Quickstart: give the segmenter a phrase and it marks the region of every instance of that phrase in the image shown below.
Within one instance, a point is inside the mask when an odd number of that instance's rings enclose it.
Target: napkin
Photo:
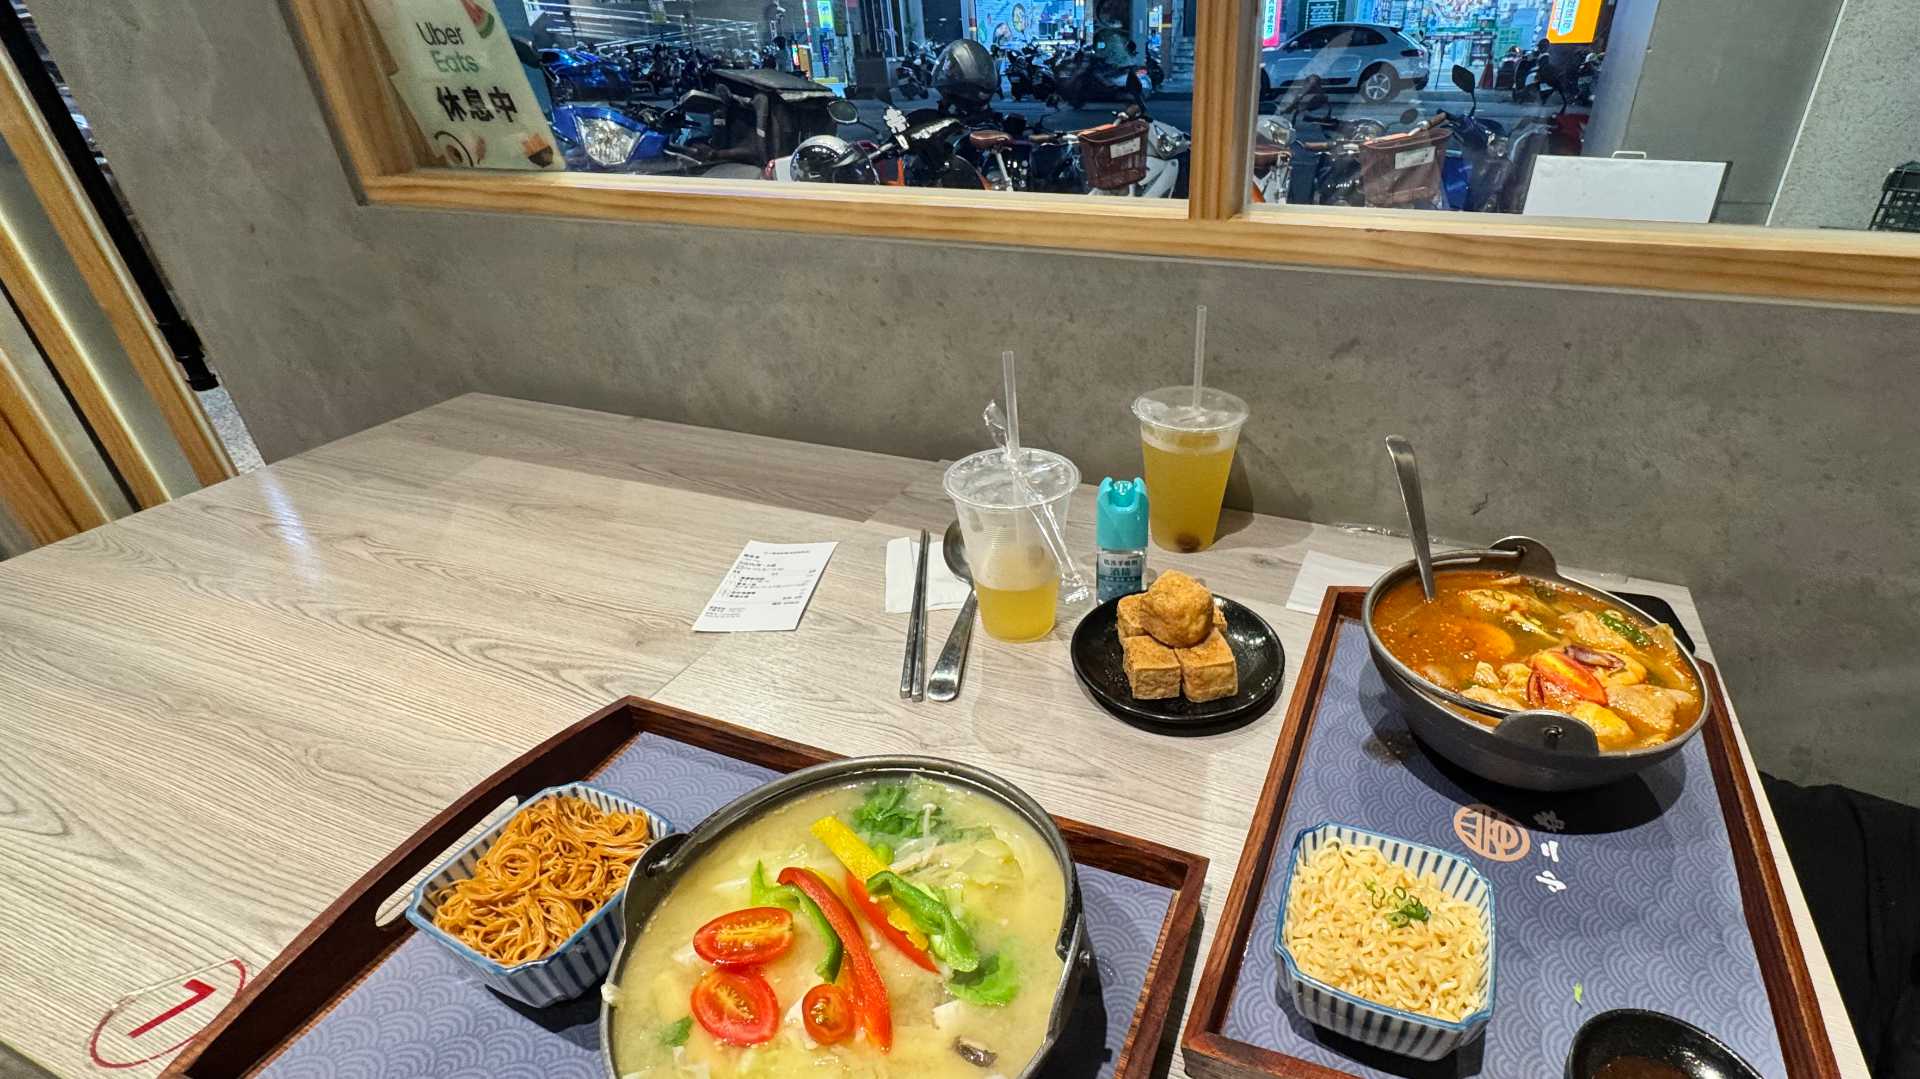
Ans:
[[[1288,609],[1310,614],[1317,614],[1325,597],[1326,588],[1333,586],[1370,586],[1389,566],[1363,562],[1311,551],[1304,559],[1286,604]]]
[[[911,610],[919,545],[912,537],[899,537],[889,541],[886,552],[885,611],[889,613],[905,613]],[[969,585],[952,574],[945,564],[941,540],[931,539],[928,558],[927,606],[929,610],[957,610],[963,603],[970,589]]]

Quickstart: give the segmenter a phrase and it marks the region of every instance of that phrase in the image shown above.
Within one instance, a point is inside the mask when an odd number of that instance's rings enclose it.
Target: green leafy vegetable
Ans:
[[[883,858],[890,861],[895,848],[907,841],[928,836],[943,840],[953,840],[990,832],[988,828],[963,828],[952,825],[943,818],[942,806],[926,797],[917,797],[914,787],[905,782],[880,783],[868,790],[861,805],[852,812],[849,825],[878,851],[884,848]]]
[[[1600,613],[1599,617],[1603,624],[1636,646],[1647,647],[1653,643],[1647,634],[1616,611],[1609,609]]]
[[[667,1026],[661,1036],[661,1044],[671,1047],[684,1045],[688,1040],[693,1021],[691,1015],[683,1017],[674,1023]]]
[[[815,970],[825,982],[831,983],[836,980],[844,958],[844,945],[819,907],[806,895],[793,886],[768,883],[763,862],[756,862],[750,881],[750,901],[752,906],[772,906],[804,914],[826,943],[826,954]]]
[[[929,949],[935,957],[957,972],[973,972],[981,966],[981,959],[971,934],[944,902],[891,871],[875,873],[864,883],[871,897],[891,896],[929,941]]]
[[[984,1006],[1004,1006],[1012,1000],[1020,988],[1020,981],[1015,962],[1009,954],[1003,952],[986,957],[972,972],[956,973],[947,983],[950,991],[956,998]]]

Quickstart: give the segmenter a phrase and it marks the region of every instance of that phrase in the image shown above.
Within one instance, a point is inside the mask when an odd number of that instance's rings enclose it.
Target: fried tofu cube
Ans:
[[[1175,654],[1181,668],[1182,692],[1186,698],[1197,703],[1231,696],[1237,692],[1237,664],[1231,649],[1223,635],[1216,630],[1211,630],[1205,639],[1196,646],[1176,650]]]
[[[1216,600],[1213,606],[1211,623],[1214,630],[1224,633],[1227,628],[1227,620],[1223,609]]]
[[[1145,635],[1147,631],[1142,624],[1141,608],[1145,601],[1144,592],[1123,597],[1118,601],[1116,612],[1116,623],[1118,636],[1123,638]]]
[[[1137,699],[1166,699],[1180,696],[1182,688],[1182,665],[1173,651],[1146,634],[1121,638],[1124,668],[1132,696]]]
[[[1163,644],[1173,648],[1191,647],[1200,644],[1211,631],[1214,608],[1211,592],[1197,581],[1178,570],[1169,570],[1159,576],[1145,595],[1145,601],[1141,608],[1142,624],[1148,633]]]

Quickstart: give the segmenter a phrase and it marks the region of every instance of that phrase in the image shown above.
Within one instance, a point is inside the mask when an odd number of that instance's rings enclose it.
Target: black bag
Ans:
[[[837,125],[828,112],[828,105],[838,97],[831,89],[791,73],[766,69],[717,69],[713,71],[715,93],[726,102],[726,108],[715,116],[713,140],[717,158],[759,165],[790,155],[800,142],[813,135],[837,133]]]

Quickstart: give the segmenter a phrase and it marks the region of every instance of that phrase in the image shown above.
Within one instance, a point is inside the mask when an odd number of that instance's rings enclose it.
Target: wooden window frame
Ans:
[[[1920,237],[1881,232],[1577,221],[1503,215],[1299,207],[1250,209],[1247,202],[1249,142],[1256,105],[1256,0],[1200,0],[1196,33],[1192,179],[1188,201],[809,185],[778,185],[755,181],[449,169],[425,165],[426,149],[386,78],[394,68],[359,0],[283,0],[360,199],[369,205],[436,210],[531,213],[563,217],[972,243],[1067,251],[1136,254],[1474,279],[1893,308],[1920,308]]]

